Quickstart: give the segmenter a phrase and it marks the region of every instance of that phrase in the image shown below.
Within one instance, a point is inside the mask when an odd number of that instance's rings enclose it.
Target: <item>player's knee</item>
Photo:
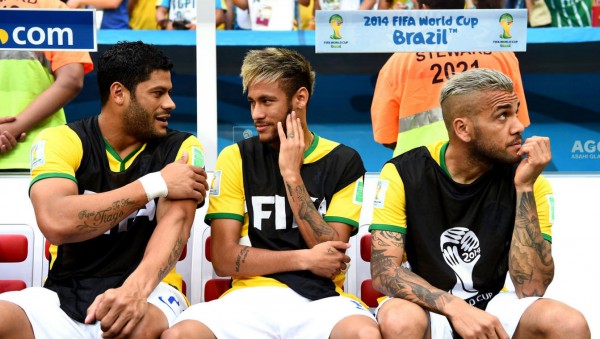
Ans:
[[[160,339],[178,339],[185,338],[184,334],[179,327],[175,326],[170,328],[163,332],[161,336],[160,335]]]
[[[356,338],[361,339],[377,339],[382,337],[379,328],[378,324],[374,324],[374,326],[365,326],[357,330],[357,334]]]
[[[567,307],[566,311],[556,312],[557,318],[555,322],[551,323],[554,328],[550,329],[551,333],[562,333],[565,334],[558,337],[581,338],[591,338],[591,332],[588,323],[583,314],[577,310]]]
[[[429,322],[427,314],[420,306],[407,301],[403,301],[392,304],[385,305],[379,311],[377,319],[379,323],[381,333],[384,338],[409,337],[422,337],[429,327]]]
[[[522,318],[523,325],[528,324],[530,328],[537,328],[534,332],[538,332],[542,336],[546,336],[566,337],[574,339],[584,338],[590,338],[591,336],[588,323],[583,314],[579,311],[561,302],[549,299],[540,299],[529,308],[537,313],[534,318]]]

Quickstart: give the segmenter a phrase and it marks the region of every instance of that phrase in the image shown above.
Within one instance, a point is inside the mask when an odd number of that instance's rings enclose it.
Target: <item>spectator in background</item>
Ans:
[[[100,29],[132,29],[129,25],[130,18],[129,15],[129,7],[128,2],[131,0],[67,0],[66,3],[71,8],[75,8],[90,7],[102,10],[102,18],[100,26]]]
[[[196,30],[196,15],[197,17],[196,1],[161,0],[157,0],[156,5],[156,21],[162,30]],[[221,0],[215,0],[215,24],[217,28],[221,26],[221,29],[225,27],[226,16],[225,13],[225,9],[222,4]]]
[[[456,72],[461,72],[473,68],[487,68],[499,70],[508,75],[515,84],[515,91],[520,99],[519,119],[525,126],[529,125],[528,111],[520,73],[518,60],[513,52],[467,52],[463,53],[443,52],[421,52],[417,53],[394,53],[381,69],[376,84],[371,109],[372,124],[375,141],[393,150],[395,156],[413,148],[448,138],[447,131],[444,125],[437,96],[444,83]],[[419,9],[463,9],[465,5],[464,0],[420,0],[417,4]]]
[[[589,0],[545,0],[552,17],[552,27],[586,27],[591,26],[591,5]]]
[[[30,167],[30,149],[37,134],[45,128],[66,124],[66,119],[63,107],[78,95],[82,88],[85,74],[93,71],[93,64],[88,52],[40,51],[14,51],[0,50],[0,101],[2,105],[0,112],[0,170],[11,170],[28,171]],[[46,9],[50,8],[69,9],[63,2],[56,0],[23,1],[17,0],[5,0],[2,5],[7,8],[32,9],[36,8]]]
[[[547,27],[551,26],[551,14],[544,0],[508,0],[506,3],[506,8],[510,8],[521,9],[526,8],[528,11],[528,27]]]
[[[376,0],[317,0],[314,4],[315,10],[368,10],[373,9],[376,3]]]
[[[378,5],[378,9],[392,9],[396,10],[401,9],[413,9],[415,6],[413,0],[379,0]]]
[[[134,30],[156,30],[160,29],[160,28],[156,20],[156,0],[129,0],[129,6],[128,10],[130,14],[130,27]]]
[[[311,0],[309,7],[313,6],[312,15],[308,24],[307,29],[315,30],[315,21],[314,23],[315,12],[318,10],[371,10],[376,4],[378,0]],[[301,10],[306,6],[300,6]]]
[[[505,5],[504,0],[472,0],[473,8],[478,9],[500,9],[505,7]]]
[[[279,0],[275,1],[269,0],[233,0],[234,4],[242,10],[248,10],[250,19],[250,25],[252,30],[293,30],[295,27],[296,0]],[[311,0],[299,0],[298,3],[303,6],[309,6]]]
[[[223,0],[222,3],[223,8],[224,6],[225,12],[225,25],[224,29],[226,30],[230,30],[234,29],[235,23],[235,6],[233,2],[233,0]]]

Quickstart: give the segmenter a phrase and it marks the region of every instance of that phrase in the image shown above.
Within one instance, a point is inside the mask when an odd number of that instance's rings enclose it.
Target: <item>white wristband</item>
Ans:
[[[138,179],[143,187],[147,196],[148,201],[152,200],[158,197],[166,197],[168,194],[168,189],[167,185],[160,172],[154,172],[146,175]]]

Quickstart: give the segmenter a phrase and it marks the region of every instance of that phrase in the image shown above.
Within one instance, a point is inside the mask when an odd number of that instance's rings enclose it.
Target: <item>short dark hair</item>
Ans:
[[[158,70],[171,71],[173,67],[171,60],[156,46],[137,41],[138,42],[119,42],[112,46],[101,55],[98,61],[97,73],[99,92],[102,107],[108,100],[111,85],[116,82],[120,83],[133,93],[139,83],[143,82],[149,79],[152,72]]]

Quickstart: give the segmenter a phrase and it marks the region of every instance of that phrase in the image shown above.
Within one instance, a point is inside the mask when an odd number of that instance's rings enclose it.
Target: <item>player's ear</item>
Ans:
[[[124,103],[125,101],[126,93],[128,93],[128,91],[125,87],[124,85],[119,82],[114,82],[110,87],[110,96],[114,102],[120,105]]]
[[[459,139],[466,143],[470,142],[472,140],[473,124],[472,120],[466,117],[457,117],[452,122],[452,127],[455,134]]]
[[[308,90],[304,87],[300,87],[294,95],[293,102],[293,106],[296,111],[301,110],[305,110],[309,97],[309,95]]]

